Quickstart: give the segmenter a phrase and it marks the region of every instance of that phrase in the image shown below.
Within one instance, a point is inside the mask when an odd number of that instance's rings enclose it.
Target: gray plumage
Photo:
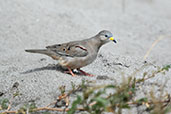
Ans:
[[[45,49],[34,49],[24,50],[27,52],[34,53],[38,53],[47,55],[51,57],[56,60],[58,60],[60,65],[65,68],[68,68],[70,72],[72,68],[73,69],[80,69],[80,68],[85,66],[93,62],[96,58],[99,50],[101,46],[107,43],[112,40],[116,43],[116,42],[113,38],[113,37],[112,33],[106,30],[103,30],[93,37],[92,37],[88,39],[78,41],[74,41],[66,43],[61,44],[57,44],[45,47],[47,48]],[[71,72],[70,73],[73,75]]]

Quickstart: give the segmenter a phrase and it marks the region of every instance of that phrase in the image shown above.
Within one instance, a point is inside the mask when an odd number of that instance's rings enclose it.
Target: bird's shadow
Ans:
[[[21,74],[26,74],[30,73],[35,72],[46,70],[54,70],[62,72],[66,71],[66,69],[64,69],[58,64],[50,64],[44,67],[37,68],[26,70],[28,71],[21,72]]]
[[[54,70],[64,73],[66,73],[64,72],[69,70],[67,69],[62,68],[59,64],[50,64],[44,67],[36,68],[28,70],[25,71],[20,73],[21,74],[27,74],[31,73],[36,72],[47,70]],[[109,77],[104,75],[98,75],[97,78],[99,80],[105,80],[109,79]],[[84,75],[79,72],[73,71],[74,74],[79,75]]]
[[[64,73],[66,73],[64,72],[69,70],[67,69],[62,68],[59,64],[50,64],[44,67],[36,68],[25,71],[20,73],[21,74],[26,74],[40,71],[49,70],[54,70]],[[73,71],[75,74],[80,75],[80,73],[78,72]]]

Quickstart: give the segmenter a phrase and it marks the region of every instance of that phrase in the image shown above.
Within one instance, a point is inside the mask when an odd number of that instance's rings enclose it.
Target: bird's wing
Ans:
[[[83,57],[87,55],[88,53],[88,52],[85,46],[79,44],[81,43],[78,42],[68,42],[70,43],[57,44],[45,47],[48,49],[49,49],[54,52],[62,56],[77,57]]]

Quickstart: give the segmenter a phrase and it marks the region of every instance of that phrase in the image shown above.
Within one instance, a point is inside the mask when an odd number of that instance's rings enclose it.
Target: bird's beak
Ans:
[[[112,37],[108,38],[113,41],[115,43],[117,43],[115,39]]]

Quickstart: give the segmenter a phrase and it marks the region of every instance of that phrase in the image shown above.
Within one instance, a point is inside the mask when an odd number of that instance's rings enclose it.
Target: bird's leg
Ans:
[[[83,75],[90,76],[95,76],[91,74],[85,72],[79,68],[77,70],[81,72]]]
[[[72,70],[72,68],[71,70],[68,66],[68,71],[65,71],[65,73],[70,73],[74,78],[75,75]]]

